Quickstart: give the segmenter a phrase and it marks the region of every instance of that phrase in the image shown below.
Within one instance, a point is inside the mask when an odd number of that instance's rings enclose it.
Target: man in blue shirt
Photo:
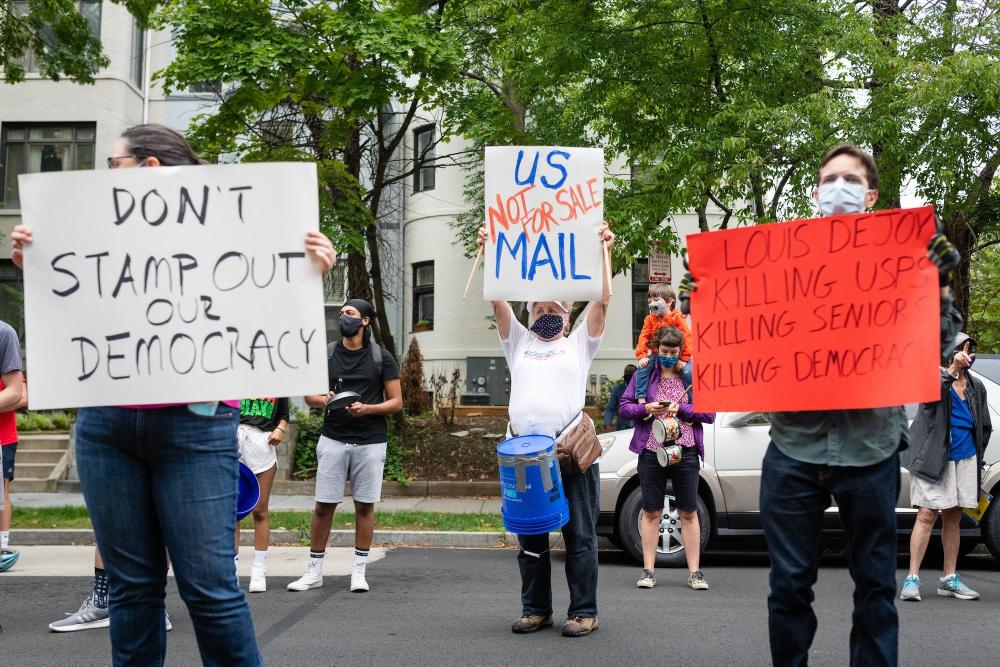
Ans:
[[[604,410],[604,423],[605,431],[611,430],[612,425],[614,425],[614,430],[624,430],[635,427],[634,421],[621,417],[618,413],[618,407],[620,400],[637,369],[632,363],[625,366],[622,381],[615,385],[612,389],[606,406]]]

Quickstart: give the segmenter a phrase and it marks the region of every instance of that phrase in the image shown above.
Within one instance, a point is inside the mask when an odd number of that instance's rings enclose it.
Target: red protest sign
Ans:
[[[696,409],[703,411],[780,411],[869,408],[936,400],[939,396],[939,343],[940,313],[937,269],[927,257],[927,244],[936,229],[933,208],[928,207],[796,221],[696,234],[687,237],[691,270],[699,287],[691,296]]]

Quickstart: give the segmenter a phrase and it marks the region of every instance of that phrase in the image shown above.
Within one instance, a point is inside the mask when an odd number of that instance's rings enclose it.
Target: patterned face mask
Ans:
[[[529,329],[540,338],[546,340],[554,338],[562,333],[564,329],[564,322],[561,316],[553,314],[544,314],[535,321]]]
[[[667,310],[667,305],[664,299],[656,299],[649,303],[649,310],[652,315],[659,317],[661,317],[666,314]]]

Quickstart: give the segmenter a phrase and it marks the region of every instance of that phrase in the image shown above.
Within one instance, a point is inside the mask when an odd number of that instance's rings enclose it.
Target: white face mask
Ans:
[[[649,310],[654,316],[661,317],[666,314],[667,310],[667,306],[666,302],[662,299],[655,299],[649,303]]]
[[[821,184],[818,189],[818,206],[820,213],[824,216],[858,213],[864,211],[864,200],[868,190],[861,185],[856,183],[847,182],[843,177],[839,177],[835,182]]]

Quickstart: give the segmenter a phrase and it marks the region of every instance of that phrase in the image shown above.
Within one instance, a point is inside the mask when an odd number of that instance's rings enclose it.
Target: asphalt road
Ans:
[[[328,576],[324,588],[294,595],[284,590],[288,577],[270,577],[269,592],[250,596],[260,647],[269,665],[500,665],[551,664],[596,665],[649,664],[672,665],[768,665],[766,624],[767,561],[764,555],[734,552],[708,555],[702,567],[713,589],[702,593],[686,589],[683,570],[660,570],[656,589],[639,591],[634,584],[641,570],[618,552],[601,552],[599,601],[601,629],[589,638],[569,639],[559,636],[558,627],[527,636],[512,635],[508,626],[519,613],[519,583],[513,550],[396,549],[369,567],[370,594],[352,594],[347,591],[348,578]],[[984,596],[979,602],[963,602],[934,595],[934,571],[924,571],[924,601],[901,604],[901,665],[991,665],[1000,663],[1000,647],[996,640],[996,620],[1000,615],[1000,566],[989,557],[971,557],[962,564],[963,579]],[[106,630],[57,635],[46,632],[46,625],[61,613],[75,610],[91,582],[83,577],[12,577],[0,579],[0,665],[109,665],[109,647]],[[847,665],[852,586],[843,557],[826,556],[816,590],[819,625],[811,665]],[[176,629],[169,634],[168,665],[198,665],[199,661],[191,623],[171,581],[168,587],[168,607]],[[554,590],[557,616],[566,608],[567,595],[560,552],[556,557]]]

